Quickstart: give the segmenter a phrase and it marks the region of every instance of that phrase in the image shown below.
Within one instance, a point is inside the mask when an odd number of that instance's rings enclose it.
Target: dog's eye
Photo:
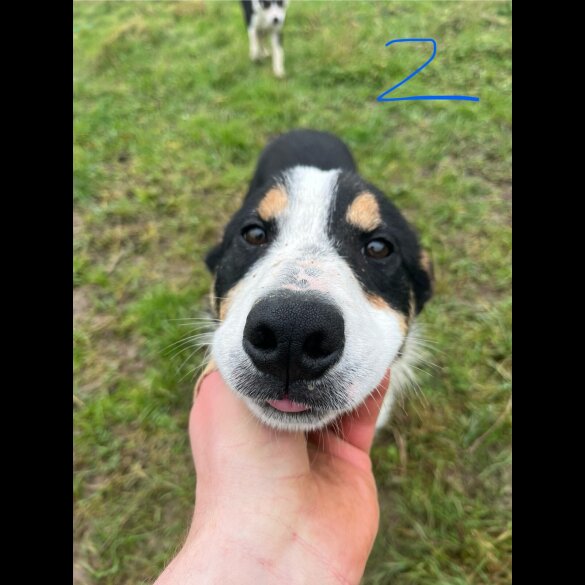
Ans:
[[[271,4],[271,0],[262,0],[261,3],[263,8],[266,9],[270,8]]]
[[[283,5],[283,0],[277,0],[276,3],[278,7],[282,7]]]
[[[365,254],[370,257],[375,259],[379,259],[384,258],[390,255],[394,250],[393,245],[389,242],[383,239],[374,239],[366,244],[365,249]]]
[[[248,226],[242,231],[242,235],[245,240],[250,244],[256,246],[260,245],[265,244],[267,240],[267,236],[266,231],[262,228],[258,226]]]

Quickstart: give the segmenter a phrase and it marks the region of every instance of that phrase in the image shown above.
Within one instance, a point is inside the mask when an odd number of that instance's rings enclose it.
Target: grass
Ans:
[[[247,60],[247,39],[238,2],[75,2],[74,7],[74,436],[74,581],[78,584],[122,585],[153,581],[180,544],[192,512],[194,480],[186,430],[193,383],[190,371],[202,358],[188,350],[173,358],[165,348],[188,334],[176,319],[195,316],[205,306],[210,280],[202,260],[243,195],[258,153],[270,137],[297,126],[335,131],[351,146],[364,177],[382,188],[416,225],[434,260],[437,293],[422,315],[427,337],[436,345],[433,360],[439,367],[421,376],[421,397],[413,395],[396,411],[392,425],[380,435],[372,452],[382,511],[380,531],[363,582],[370,585],[501,585],[511,583],[511,251],[511,4],[507,2],[292,2],[285,33],[287,80],[275,80],[267,63],[256,67]],[[429,45],[384,45],[389,39],[430,36],[439,42],[436,60],[395,95],[460,94],[480,96],[480,102],[376,102],[374,98],[420,65],[429,55]]]

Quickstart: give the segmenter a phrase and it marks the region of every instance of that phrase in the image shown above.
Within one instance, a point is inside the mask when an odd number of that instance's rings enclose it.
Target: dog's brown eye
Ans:
[[[243,229],[242,235],[249,244],[257,246],[266,243],[267,237],[266,233],[264,229],[258,226],[251,226]]]
[[[379,259],[384,258],[390,255],[394,250],[393,245],[389,242],[385,240],[381,239],[374,239],[367,243],[365,247],[365,251],[366,255],[370,257],[375,259]]]

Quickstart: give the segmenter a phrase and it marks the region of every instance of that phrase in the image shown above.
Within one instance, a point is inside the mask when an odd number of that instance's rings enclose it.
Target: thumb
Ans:
[[[341,434],[345,441],[366,453],[369,453],[371,447],[375,436],[376,424],[379,415],[387,392],[390,384],[390,370],[387,370],[383,379],[357,410],[343,417],[340,423],[342,432]]]
[[[309,469],[305,434],[275,430],[268,427],[262,423],[253,415],[244,402],[224,381],[218,372],[213,372],[205,377],[200,386],[190,416],[189,430],[193,454],[197,473],[201,474],[207,471],[217,472],[227,468],[242,467],[249,473],[256,470],[261,474],[297,474]]]

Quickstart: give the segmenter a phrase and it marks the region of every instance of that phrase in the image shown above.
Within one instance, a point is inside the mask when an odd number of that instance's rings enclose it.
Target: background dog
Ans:
[[[269,55],[270,51],[266,45],[269,37],[272,49],[272,65],[275,76],[279,78],[285,76],[284,63],[284,55],[282,43],[282,30],[286,15],[289,0],[242,0],[250,47],[250,57],[253,62]]]
[[[264,422],[280,429],[316,430],[359,405],[382,380],[387,369],[392,367],[392,382],[379,423],[384,424],[396,394],[412,376],[411,363],[418,358],[413,321],[431,295],[431,268],[415,233],[394,205],[375,187],[360,178],[348,147],[332,134],[299,129],[280,136],[263,151],[243,205],[228,224],[222,242],[207,255],[207,265],[214,274],[212,301],[221,322],[212,339],[212,358],[229,385],[242,395],[251,410]]]

